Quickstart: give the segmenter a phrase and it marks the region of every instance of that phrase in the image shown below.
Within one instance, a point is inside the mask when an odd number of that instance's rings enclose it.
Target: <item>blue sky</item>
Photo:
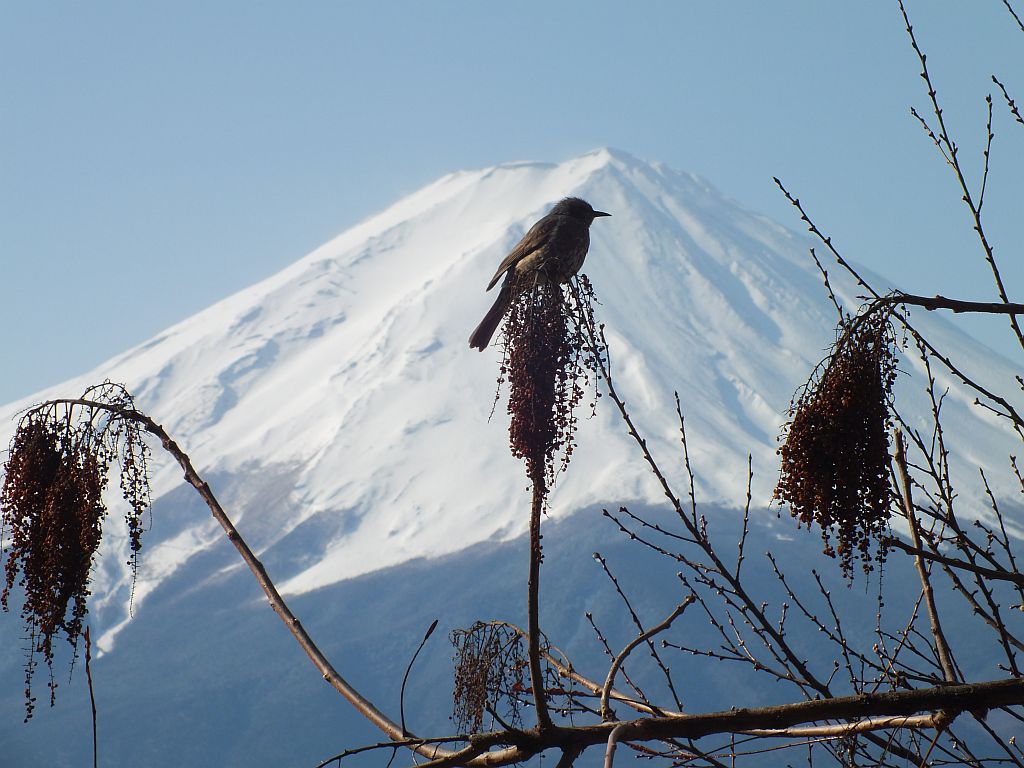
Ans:
[[[850,258],[869,265],[909,290],[989,300],[993,291],[952,176],[907,109],[928,104],[895,0],[659,1],[642,2],[277,2],[5,3],[0,8],[0,295],[6,363],[0,382],[1,403],[75,375],[240,288],[271,274],[362,218],[449,171],[525,159],[559,161],[606,144],[701,174],[729,196],[796,229],[799,222],[770,179],[781,176]],[[1024,104],[1024,38],[1000,0],[907,0],[967,168],[978,177],[990,74],[997,73]],[[1024,127],[1013,124],[997,98],[993,166],[986,211],[1008,285],[1024,285],[1017,230],[1023,219]],[[1003,322],[967,326],[993,346],[1010,352]]]

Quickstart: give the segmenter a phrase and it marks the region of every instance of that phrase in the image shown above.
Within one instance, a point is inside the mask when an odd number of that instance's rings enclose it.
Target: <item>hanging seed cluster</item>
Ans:
[[[21,611],[29,642],[25,671],[26,720],[32,716],[35,703],[30,686],[40,658],[50,671],[50,703],[54,703],[56,684],[53,679],[54,638],[62,634],[76,653],[87,610],[91,569],[101,540],[103,520],[108,513],[103,498],[112,462],[119,462],[121,491],[129,505],[127,519],[131,557],[129,564],[135,572],[143,527],[142,516],[149,503],[147,461],[149,454],[136,424],[90,407],[48,404],[31,410],[22,418],[11,445],[0,493],[0,538],[11,541],[4,562],[4,585],[0,600],[3,610],[9,611],[12,592],[16,584],[25,596]],[[117,404],[134,413],[130,395],[121,387],[109,383],[89,389],[81,399]]]
[[[888,526],[892,494],[889,478],[889,440],[891,394],[896,374],[893,336],[887,311],[872,311],[847,321],[840,327],[840,336],[819,378],[813,379],[791,403],[790,418],[780,450],[781,473],[774,497],[790,506],[792,515],[809,528],[814,521],[820,527],[827,555],[838,558],[844,576],[851,578],[855,556],[866,572],[871,570],[872,544]],[[884,559],[884,549],[878,549],[877,559]]]
[[[477,622],[467,630],[459,629],[452,631],[450,638],[455,650],[454,658],[455,668],[453,720],[460,733],[481,733],[488,710],[499,713],[503,720],[513,725],[520,722],[519,707],[520,695],[527,690],[525,683],[527,661],[520,635],[506,626]]]
[[[537,281],[534,274],[522,279],[528,284],[515,287],[513,300],[503,330],[504,355],[498,385],[507,380],[509,385],[510,447],[513,455],[526,461],[528,477],[536,484],[539,480],[546,489],[553,483],[555,475],[567,465],[575,447],[576,409],[584,397],[587,381],[597,367],[584,340],[584,328],[593,326],[593,289],[586,277],[581,275],[570,287]]]

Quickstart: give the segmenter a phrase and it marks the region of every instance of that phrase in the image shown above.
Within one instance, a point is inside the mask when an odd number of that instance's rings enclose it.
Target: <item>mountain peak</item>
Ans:
[[[727,201],[699,178],[605,147],[558,164],[513,163],[447,175],[338,236],[278,274],[211,307],[60,388],[64,396],[107,378],[126,383],[142,409],[162,423],[188,452],[288,592],[301,592],[416,557],[442,555],[488,539],[510,539],[526,529],[528,499],[524,469],[508,453],[503,409],[490,419],[501,348],[478,354],[465,341],[492,299],[483,289],[495,267],[533,222],[564,196],[580,196],[614,215],[595,224],[585,270],[596,286],[619,386],[652,451],[669,466],[678,466],[678,423],[673,419],[674,391],[682,400],[699,501],[743,503],[748,453],[754,462],[754,505],[768,506],[777,471],[776,442],[790,399],[833,339],[834,316],[803,239]],[[601,407],[594,418],[581,420],[579,447],[551,497],[552,514],[664,499],[611,408]],[[136,601],[219,538],[203,508],[181,503],[180,471],[165,461],[153,475],[157,499]],[[1010,438],[971,409],[969,398],[949,398],[943,414],[970,424],[994,457],[1007,455]],[[127,602],[129,575],[114,555],[93,590],[121,608]],[[975,343],[940,327],[947,348],[978,354]],[[18,405],[0,411],[0,441],[9,439]],[[996,358],[989,367],[1012,377],[1011,369]],[[845,297],[854,306],[855,286]]]

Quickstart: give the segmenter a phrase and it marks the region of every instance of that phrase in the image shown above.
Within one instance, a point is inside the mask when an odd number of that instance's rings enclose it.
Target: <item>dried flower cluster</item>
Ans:
[[[460,733],[479,733],[482,729],[485,715],[489,712],[503,714],[506,721],[514,724],[519,722],[519,697],[526,689],[524,680],[527,663],[520,634],[501,624],[477,622],[467,630],[458,629],[451,632],[450,638],[455,650],[455,673],[453,718]],[[505,712],[499,710],[503,705]]]
[[[889,438],[891,393],[896,374],[893,336],[887,311],[877,309],[842,323],[838,340],[820,377],[811,379],[791,405],[784,443],[780,449],[781,473],[774,497],[790,506],[792,515],[809,527],[814,520],[821,529],[827,555],[838,558],[844,575],[850,577],[855,552],[865,571],[871,570],[871,544],[886,529],[891,507],[892,492],[889,477]],[[884,545],[880,545],[878,560],[885,557]]]
[[[582,275],[566,286],[536,281],[535,275],[527,275],[528,285],[516,286],[513,301],[503,329],[504,356],[498,382],[509,382],[510,446],[513,455],[525,460],[530,480],[550,488],[556,474],[568,464],[575,446],[576,410],[585,393],[587,380],[597,367],[585,338],[586,328],[593,328],[593,289],[588,279]]]
[[[130,507],[126,514],[131,552],[130,564],[135,571],[143,526],[142,516],[149,503],[147,463],[149,453],[135,421],[86,405],[48,403],[24,414],[12,442],[0,496],[0,537],[11,540],[4,565],[5,583],[0,599],[4,611],[8,610],[12,590],[17,583],[25,595],[21,612],[30,642],[26,664],[26,720],[32,715],[35,700],[31,693],[31,681],[40,656],[50,670],[50,702],[54,701],[56,685],[52,676],[53,638],[62,632],[76,653],[86,613],[91,569],[101,539],[103,520],[107,512],[103,498],[111,462],[120,462],[120,488]],[[114,406],[124,413],[135,413],[131,396],[121,386],[107,383],[86,391],[79,403],[96,402]]]

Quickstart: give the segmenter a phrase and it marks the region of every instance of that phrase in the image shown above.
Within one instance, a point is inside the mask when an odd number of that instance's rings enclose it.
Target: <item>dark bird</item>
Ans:
[[[537,221],[501,263],[487,287],[489,292],[504,274],[505,279],[494,303],[470,337],[469,346],[484,351],[511,304],[515,284],[522,284],[519,278],[528,275],[535,275],[538,281],[565,283],[580,270],[590,246],[589,228],[595,218],[612,214],[594,210],[589,203],[579,198],[569,197],[558,202],[547,215]]]

